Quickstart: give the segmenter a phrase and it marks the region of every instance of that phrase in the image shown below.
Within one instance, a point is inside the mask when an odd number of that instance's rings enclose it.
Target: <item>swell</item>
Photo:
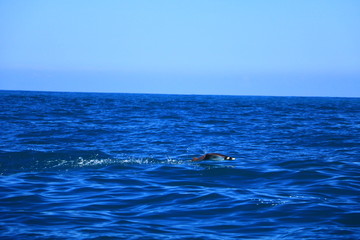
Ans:
[[[360,128],[358,99],[319,98],[287,98],[265,97],[110,94],[44,93],[0,93],[0,104],[6,111],[0,111],[1,132],[0,137],[0,238],[15,239],[222,239],[359,239],[359,150],[357,146]],[[237,161],[211,162],[191,162],[192,157],[200,156],[205,152],[220,152],[237,158]]]
[[[347,195],[355,198],[345,200],[348,208],[351,203],[355,209],[358,202],[354,194],[358,191],[348,192],[339,185],[327,186],[320,185],[324,176],[314,178],[306,172],[295,178],[310,178],[313,186],[303,183],[292,184],[285,180],[291,179],[292,171],[265,171],[253,168],[246,169],[237,167],[229,167],[225,164],[212,165],[192,164],[157,164],[118,164],[96,168],[86,168],[58,173],[51,172],[25,172],[3,176],[1,180],[2,192],[0,203],[5,228],[4,235],[10,234],[12,227],[16,228],[20,225],[28,226],[19,231],[16,236],[20,237],[22,233],[29,237],[31,233],[47,236],[52,232],[45,226],[49,225],[77,226],[76,234],[82,238],[95,237],[87,231],[93,230],[93,234],[104,237],[102,230],[117,234],[121,232],[131,234],[145,234],[150,237],[160,237],[163,233],[172,234],[180,233],[184,235],[190,234],[188,230],[200,236],[212,236],[221,229],[220,236],[224,238],[245,237],[248,233],[257,239],[267,235],[284,236],[291,233],[279,230],[278,225],[297,226],[312,232],[321,231],[324,236],[328,236],[344,225],[348,226],[348,236],[355,236],[356,232],[350,228],[359,226],[357,220],[359,214],[349,212],[344,205],[344,199],[337,197]],[[330,230],[324,230],[320,226],[329,225],[335,226]],[[115,227],[122,230],[111,231],[104,226]],[[125,224],[131,224],[132,228],[125,230]],[[65,234],[61,237],[73,238]],[[99,223],[104,227],[98,229]],[[320,227],[314,227],[316,222]],[[345,234],[339,230],[338,234]]]

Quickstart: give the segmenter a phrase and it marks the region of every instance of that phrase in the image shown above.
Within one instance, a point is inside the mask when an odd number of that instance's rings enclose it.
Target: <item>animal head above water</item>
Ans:
[[[216,153],[208,153],[204,155],[197,158],[195,156],[192,161],[195,161],[210,160],[220,161],[225,160],[234,160],[237,158],[230,157],[222,154]]]

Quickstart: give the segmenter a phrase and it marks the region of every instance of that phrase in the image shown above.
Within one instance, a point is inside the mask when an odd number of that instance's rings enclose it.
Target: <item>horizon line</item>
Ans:
[[[92,91],[75,91],[53,90],[22,90],[4,89],[0,89],[0,92],[31,92],[52,93],[80,93],[101,94],[123,94],[154,95],[175,95],[196,96],[225,96],[246,97],[288,97],[309,98],[360,98],[360,97],[348,96],[313,96],[293,95],[263,95],[241,94],[237,95],[233,94],[212,94],[190,93],[155,93],[147,92],[149,93],[123,92],[104,92],[98,91],[100,92]]]

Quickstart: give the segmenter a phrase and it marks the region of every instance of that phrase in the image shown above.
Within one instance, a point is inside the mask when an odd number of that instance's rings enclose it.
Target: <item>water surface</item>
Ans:
[[[170,95],[25,92],[0,91],[0,238],[5,239],[358,239],[360,235],[360,177],[359,173],[360,137],[360,98],[320,98]],[[191,162],[192,157],[198,157],[206,152],[219,152],[237,158],[236,161],[212,162]]]

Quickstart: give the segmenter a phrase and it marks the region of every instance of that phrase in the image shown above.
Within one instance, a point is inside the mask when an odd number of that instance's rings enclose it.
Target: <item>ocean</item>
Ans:
[[[360,239],[360,98],[229,96],[86,93],[0,91],[0,239],[231,239]],[[208,161],[192,162],[191,158],[213,152],[220,153],[237,158],[233,161]]]

